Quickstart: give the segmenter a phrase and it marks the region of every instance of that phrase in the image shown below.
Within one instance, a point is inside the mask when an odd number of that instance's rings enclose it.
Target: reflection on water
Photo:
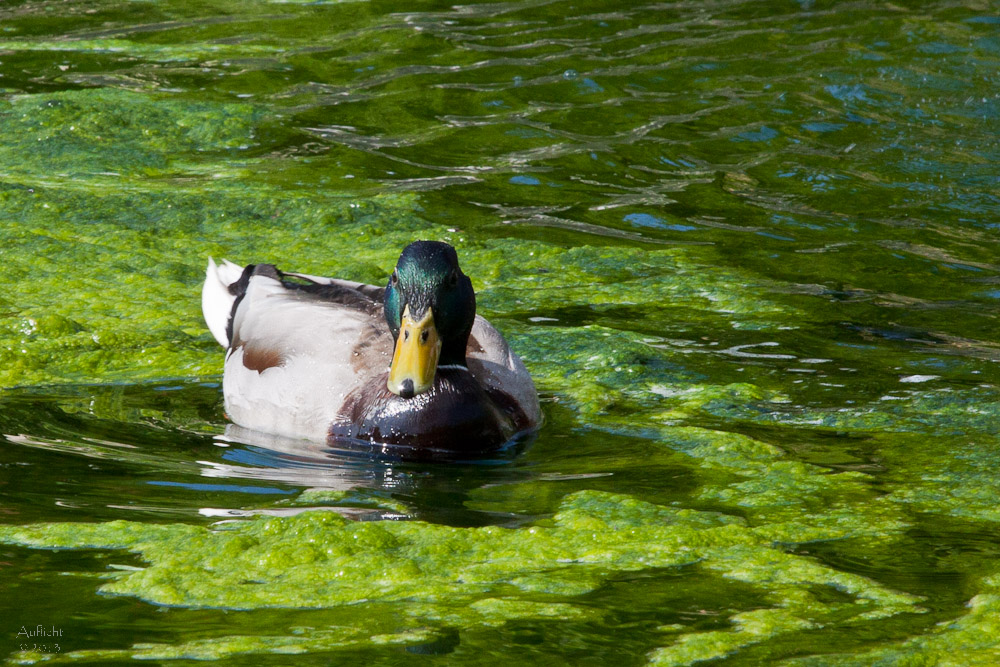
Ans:
[[[470,462],[432,463],[394,461],[358,452],[333,450],[324,443],[271,436],[225,423],[217,383],[177,382],[168,384],[67,386],[8,391],[0,403],[0,423],[8,446],[0,450],[8,466],[20,466],[20,473],[8,479],[4,492],[19,504],[8,508],[26,522],[156,517],[190,520],[194,514],[210,518],[295,513],[309,507],[328,508],[356,518],[412,518],[456,525],[519,525],[550,509],[553,498],[584,488],[645,490],[652,497],[677,498],[690,487],[682,468],[637,456],[633,461],[621,454],[656,447],[644,439],[614,437],[599,431],[581,431],[569,413],[546,401],[546,425],[536,442],[523,443],[491,459]],[[670,486],[663,488],[660,479],[671,479]]]
[[[558,475],[531,472],[518,458],[529,443],[515,445],[489,460],[430,464],[399,461],[362,451],[334,450],[324,443],[273,436],[224,423],[218,384],[182,382],[165,385],[70,386],[7,392],[2,402],[3,433],[7,443],[6,456],[25,468],[21,476],[39,503],[25,520],[74,520],[65,510],[86,510],[86,516],[126,518],[147,514],[190,518],[192,512],[208,517],[294,514],[310,507],[330,507],[353,517],[431,519],[461,525],[517,521],[514,515],[463,510],[463,500],[471,490],[484,486],[525,481],[530,478],[558,479]],[[269,504],[277,497],[295,498],[303,492],[320,503],[275,508]],[[37,474],[52,475],[53,486],[38,488]],[[18,497],[20,485],[10,479],[6,492]],[[158,402],[155,418],[136,419],[137,411],[149,414]],[[208,508],[199,504],[208,498],[215,502]],[[221,499],[230,499],[231,506],[218,506]],[[255,501],[268,506],[255,509]]]

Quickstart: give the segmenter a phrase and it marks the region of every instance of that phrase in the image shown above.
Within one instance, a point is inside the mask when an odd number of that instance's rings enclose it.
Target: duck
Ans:
[[[385,287],[280,270],[272,264],[241,265],[209,258],[202,294],[202,309],[209,331],[226,350],[222,386],[226,416],[237,426],[270,435],[324,442],[335,448],[356,447],[384,454],[407,452],[414,458],[477,456],[495,451],[534,432],[541,420],[538,396],[529,372],[500,332],[477,312],[472,280],[461,271],[455,247],[440,241],[416,241],[404,247]]]

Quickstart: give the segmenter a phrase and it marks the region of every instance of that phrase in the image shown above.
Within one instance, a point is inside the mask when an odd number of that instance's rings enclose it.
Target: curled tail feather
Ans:
[[[209,258],[206,273],[206,278],[202,291],[202,307],[204,319],[215,339],[224,347],[228,348],[230,343],[228,331],[228,326],[236,296],[230,289],[230,285],[239,281],[244,269],[238,265],[223,259],[220,264],[216,264],[213,258]]]

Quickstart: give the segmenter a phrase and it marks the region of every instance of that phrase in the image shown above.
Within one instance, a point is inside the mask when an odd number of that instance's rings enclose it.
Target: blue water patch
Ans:
[[[852,112],[847,112],[844,117],[847,121],[859,123],[866,125],[871,125],[876,123],[876,121],[872,119],[856,114]]]
[[[585,78],[578,83],[578,91],[582,94],[586,94],[604,92],[604,88],[598,84],[593,79]]]
[[[669,230],[676,231],[692,231],[697,229],[697,227],[688,225],[668,223],[654,215],[643,213],[633,213],[624,216],[624,220],[630,223],[634,226]]]
[[[513,184],[524,185],[540,185],[541,181],[535,177],[522,175],[518,175],[510,178],[509,182]]]
[[[954,45],[943,42],[930,42],[920,46],[919,49],[922,53],[944,55],[962,52],[962,49]]]
[[[942,164],[936,160],[932,160],[916,155],[912,155],[907,157],[905,164],[901,165],[902,169],[910,173],[917,174],[923,174],[932,178],[938,176],[941,172],[942,168]]]
[[[244,447],[227,447],[222,454],[223,459],[227,461],[254,467],[269,468],[288,465],[287,461],[283,460],[281,455],[277,452],[264,448],[252,446]]]
[[[979,16],[975,17],[964,19],[964,22],[969,23],[992,24],[1000,24],[1000,16]]]
[[[483,106],[497,108],[509,108],[503,100],[490,100],[492,101],[483,102]]]
[[[665,228],[666,222],[659,218],[650,214],[642,213],[634,213],[625,215],[623,219],[635,226],[658,228]]]
[[[240,493],[289,495],[295,493],[294,491],[257,486],[249,486],[222,484],[207,484],[187,483],[163,481],[148,481],[146,484],[156,486],[179,487],[195,491],[224,492],[236,492]]]
[[[679,158],[672,160],[664,156],[659,157],[660,162],[676,167],[681,167],[694,168],[696,165],[690,161]]]
[[[975,46],[978,50],[985,51],[994,55],[1000,54],[1000,38],[993,36],[989,37],[986,37],[976,40]]]
[[[948,359],[936,357],[932,357],[915,361],[908,361],[904,364],[908,367],[918,370],[923,370],[923,369],[939,371],[955,367],[960,363],[953,359]]]
[[[865,87],[861,85],[829,85],[825,87],[826,91],[835,98],[843,102],[861,101],[866,102],[870,101],[865,91]]]
[[[741,133],[731,140],[735,141],[766,142],[778,137],[779,133],[775,130],[766,126],[761,126],[757,131],[747,131]]]
[[[813,132],[823,133],[836,131],[844,128],[846,125],[838,123],[822,122],[810,122],[802,125],[803,129]]]
[[[959,263],[941,263],[946,267],[958,270],[964,270],[968,271],[979,272],[984,271],[981,268]]]
[[[815,172],[810,170],[799,173],[792,172],[786,176],[799,176],[803,182],[810,184],[813,192],[826,192],[834,189],[833,181],[845,180],[849,177],[841,174],[826,172]],[[785,174],[779,174],[779,176],[785,176]]]
[[[769,232],[759,231],[755,234],[762,236],[778,240],[787,241],[796,241],[796,239],[794,238],[778,235]]]

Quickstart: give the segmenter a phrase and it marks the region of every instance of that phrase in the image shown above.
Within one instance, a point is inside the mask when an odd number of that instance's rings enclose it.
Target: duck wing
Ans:
[[[520,358],[513,352],[500,332],[484,318],[477,315],[473,325],[467,349],[467,365],[474,378],[484,387],[496,403],[513,417],[519,431],[538,425],[541,415],[537,393],[530,375]]]
[[[248,265],[231,289],[235,294],[226,334],[228,346],[223,386],[227,413],[234,422],[253,429],[294,437],[323,438],[349,392],[387,369],[391,360],[393,341],[383,317],[378,288],[328,279],[321,282],[301,275],[284,274],[270,265]]]

